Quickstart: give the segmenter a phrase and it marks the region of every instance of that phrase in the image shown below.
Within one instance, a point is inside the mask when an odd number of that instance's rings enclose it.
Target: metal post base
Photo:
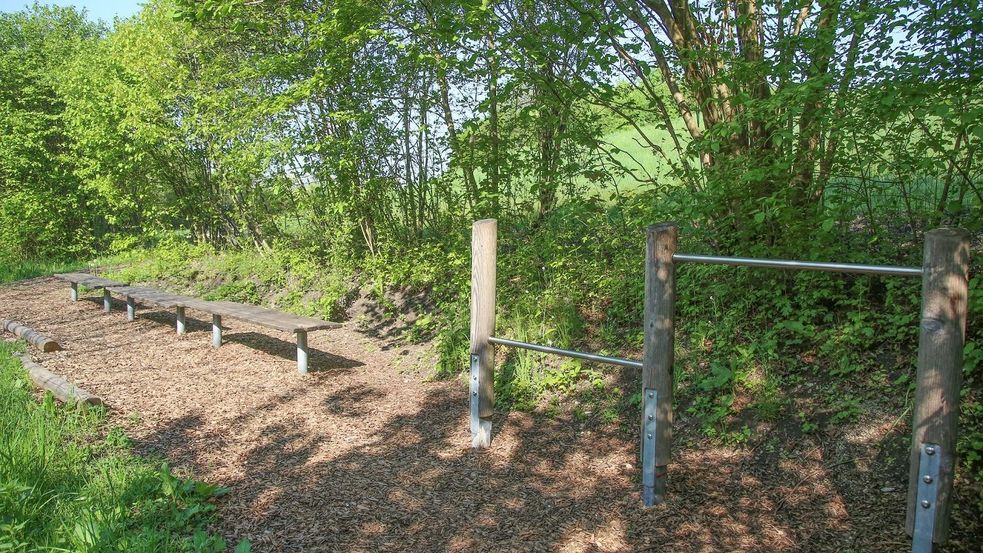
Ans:
[[[643,414],[641,458],[642,472],[642,499],[644,507],[649,507],[662,502],[664,493],[664,482],[665,470],[662,466],[662,482],[657,482],[656,451],[656,441],[658,392],[653,388],[646,388],[643,392]]]
[[[492,425],[491,421],[480,417],[479,371],[479,356],[473,353],[471,357],[469,387],[470,411],[470,425],[472,437],[472,448],[481,449],[489,448],[491,443]]]
[[[919,464],[919,473],[912,539],[912,553],[933,553],[933,540],[935,532],[936,510],[939,490],[938,485],[942,453],[942,447],[936,444],[922,443]]]

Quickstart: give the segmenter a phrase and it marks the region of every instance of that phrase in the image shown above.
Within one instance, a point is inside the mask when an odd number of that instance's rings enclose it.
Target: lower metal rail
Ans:
[[[525,349],[568,357],[632,368],[642,369],[642,362],[638,361],[614,357],[569,350],[495,337],[490,337],[489,342],[494,344]]]

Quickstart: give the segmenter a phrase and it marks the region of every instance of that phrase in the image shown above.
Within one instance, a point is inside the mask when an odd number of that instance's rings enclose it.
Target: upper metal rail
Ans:
[[[788,260],[780,260],[684,254],[673,254],[673,260],[677,262],[686,262],[783,269],[814,270],[814,271],[873,274],[900,276],[921,276],[923,272],[921,268],[894,266],[887,266],[860,264],[816,262]]]
[[[554,354],[568,357],[632,368],[642,368],[642,362],[620,358],[568,350],[541,345],[506,339],[492,336],[488,339],[491,343],[500,345],[527,349],[544,353]]]

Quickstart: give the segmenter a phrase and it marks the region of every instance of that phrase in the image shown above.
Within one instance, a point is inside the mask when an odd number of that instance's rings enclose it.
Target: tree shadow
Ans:
[[[245,537],[253,542],[255,551],[366,550],[462,551],[466,550],[685,551],[840,551],[853,547],[868,551],[894,551],[905,543],[902,502],[882,525],[868,519],[884,515],[876,510],[869,516],[829,487],[798,484],[812,477],[836,481],[836,472],[857,470],[845,464],[836,467],[821,446],[816,452],[817,464],[804,468],[789,462],[789,450],[763,468],[766,454],[680,442],[669,476],[670,495],[666,504],[643,510],[638,499],[639,478],[635,456],[637,437],[612,424],[588,428],[575,422],[519,413],[495,416],[496,435],[490,451],[473,451],[469,447],[466,394],[445,382],[428,386],[418,409],[402,409],[398,392],[365,383],[328,392],[320,402],[331,424],[295,425],[286,414],[300,397],[283,395],[261,409],[268,414],[241,457],[242,472],[222,483],[231,487],[234,500],[223,505],[221,530],[232,544]],[[183,456],[180,427],[162,430],[162,447]],[[220,436],[220,429],[195,438],[203,448]],[[281,419],[268,420],[269,413],[285,413]],[[366,435],[352,437],[350,427]]]
[[[336,392],[322,402],[327,411],[333,415],[349,417],[361,417],[369,414],[373,408],[370,401],[386,398],[386,393],[376,389],[363,385],[350,385]]]

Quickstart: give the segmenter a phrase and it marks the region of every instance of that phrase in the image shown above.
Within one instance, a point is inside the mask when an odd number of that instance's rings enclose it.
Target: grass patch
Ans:
[[[20,364],[12,356],[18,345],[0,342],[0,551],[51,551],[112,552],[188,551],[219,552],[228,549],[221,537],[210,535],[205,529],[215,509],[213,499],[226,491],[219,487],[174,476],[166,464],[156,464],[135,455],[125,434],[119,428],[107,428],[103,410],[56,404],[48,393],[40,403],[34,400],[31,385]],[[248,542],[243,542],[236,552],[249,551]]]
[[[83,262],[31,260],[7,261],[0,260],[0,284],[3,284],[26,279],[58,273],[76,270],[85,265]]]

